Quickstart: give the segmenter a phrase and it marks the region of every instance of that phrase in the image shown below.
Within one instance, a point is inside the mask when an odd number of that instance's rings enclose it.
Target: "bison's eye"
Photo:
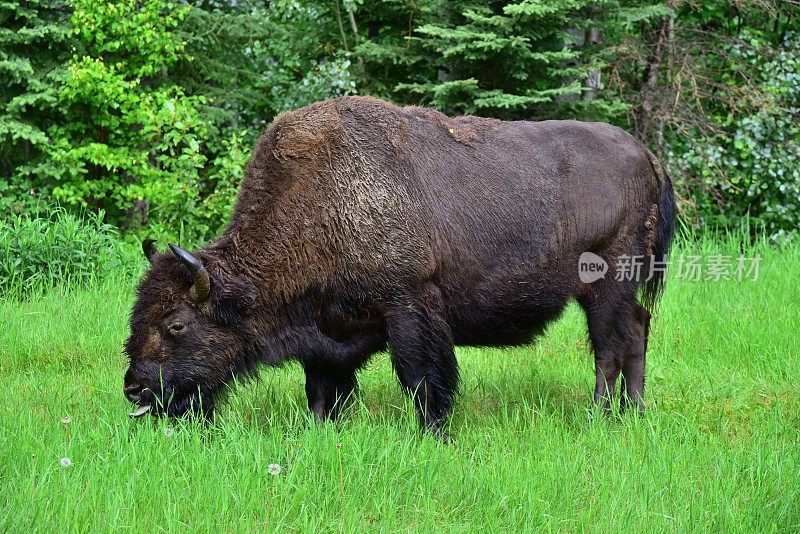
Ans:
[[[185,327],[186,326],[182,323],[177,322],[170,324],[167,329],[169,333],[174,336],[178,336],[184,331]]]

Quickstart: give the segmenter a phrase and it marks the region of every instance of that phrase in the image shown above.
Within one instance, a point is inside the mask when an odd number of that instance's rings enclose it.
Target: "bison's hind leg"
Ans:
[[[622,394],[620,400],[622,410],[630,405],[636,406],[640,412],[644,411],[643,395],[644,391],[645,360],[650,314],[636,301],[636,286],[631,283],[613,281],[600,288],[596,288],[592,295],[578,300],[586,313],[590,339],[593,347],[595,362],[595,378],[594,403],[609,411],[618,378],[622,375],[621,386]]]
[[[628,321],[631,334],[622,366],[621,408],[624,409],[633,405],[640,413],[644,412],[645,406],[643,401],[647,344],[649,332],[650,314],[647,310],[637,302],[631,311]]]

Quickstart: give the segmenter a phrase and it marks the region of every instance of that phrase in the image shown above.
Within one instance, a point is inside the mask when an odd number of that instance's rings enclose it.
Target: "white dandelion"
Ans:
[[[71,422],[72,421],[70,416],[67,415],[61,418],[61,423],[64,425],[69,425]]]
[[[268,467],[268,473],[273,476],[275,476],[279,475],[282,469],[280,465],[278,464],[269,464]]]
[[[163,430],[164,435],[169,438],[170,436],[171,438],[174,434],[174,429],[170,427],[165,427]]]
[[[70,468],[72,465],[72,461],[71,459],[67,457],[62,457],[59,462],[61,467],[65,469]]]

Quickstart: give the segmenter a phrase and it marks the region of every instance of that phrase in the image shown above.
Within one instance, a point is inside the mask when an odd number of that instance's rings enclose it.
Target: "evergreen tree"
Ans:
[[[603,72],[614,46],[620,43],[633,23],[655,19],[668,11],[656,2],[626,2],[624,7],[616,0],[537,0],[480,2],[475,0],[423,0],[416,2],[390,0],[381,3],[343,1],[356,19],[360,44],[353,50],[358,61],[353,71],[360,90],[399,102],[431,105],[449,113],[473,113],[504,118],[544,118],[558,116],[624,121],[626,105],[619,97],[603,90]]]
[[[69,10],[64,3],[45,0],[31,0],[23,2],[0,2],[0,210],[17,212],[29,207],[43,192],[31,175],[41,171],[49,162],[42,157],[48,142],[47,130],[58,118],[53,107],[57,99],[58,81],[63,74],[63,66],[68,56]]]
[[[219,128],[247,129],[254,136],[277,114],[319,100],[352,92],[355,86],[350,74],[349,51],[340,42],[330,2],[299,2],[279,0],[268,3],[251,1],[197,2],[180,26],[179,32],[186,45],[186,53],[175,66],[172,77],[190,94],[204,96],[207,102],[203,109],[203,115]]]
[[[568,9],[587,1],[571,0],[551,2],[493,3],[469,1],[445,3],[440,7],[441,21],[427,24],[416,30],[422,45],[436,54],[436,64],[439,70],[437,79],[420,84],[402,84],[403,89],[422,95],[431,105],[452,113],[476,113],[504,117],[522,115],[534,105],[552,101],[556,96],[579,94],[582,86],[575,78],[589,74],[576,65],[580,53],[567,46],[568,34],[564,31],[571,26]]]
[[[440,0],[420,0],[412,2],[405,0],[386,0],[381,2],[343,3],[350,11],[356,23],[359,37],[356,44],[352,27],[348,26],[349,14],[338,13],[339,20],[344,19],[341,41],[349,44],[355,59],[351,70],[355,78],[359,92],[388,99],[400,103],[415,103],[421,98],[397,87],[401,84],[423,84],[436,80],[437,72],[435,53],[423,47],[415,38],[418,27],[438,19]]]
[[[590,0],[526,0],[519,2],[479,2],[469,0],[457,2],[443,2],[439,9],[442,22],[432,22],[417,29],[416,39],[426,48],[436,53],[437,79],[420,84],[401,84],[401,88],[420,95],[430,104],[449,112],[474,113],[505,118],[541,117],[553,114],[552,104],[559,103],[576,106],[579,101],[596,108],[620,107],[618,101],[605,95],[585,101],[579,97],[587,88],[585,82],[602,67],[592,48],[583,49],[584,29],[605,22],[592,17],[601,17],[614,5],[607,1],[604,9],[592,9],[597,3]]]

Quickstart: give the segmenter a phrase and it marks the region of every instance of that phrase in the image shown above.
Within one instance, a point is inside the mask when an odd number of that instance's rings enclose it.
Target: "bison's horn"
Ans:
[[[156,240],[151,238],[147,238],[142,241],[142,249],[148,261],[152,262],[153,255],[157,253],[157,248],[156,250],[155,244]]]
[[[210,276],[200,260],[188,252],[173,244],[169,244],[169,247],[176,257],[178,257],[186,267],[193,275],[194,282],[191,289],[192,297],[199,302],[205,301],[208,297],[210,292]]]

